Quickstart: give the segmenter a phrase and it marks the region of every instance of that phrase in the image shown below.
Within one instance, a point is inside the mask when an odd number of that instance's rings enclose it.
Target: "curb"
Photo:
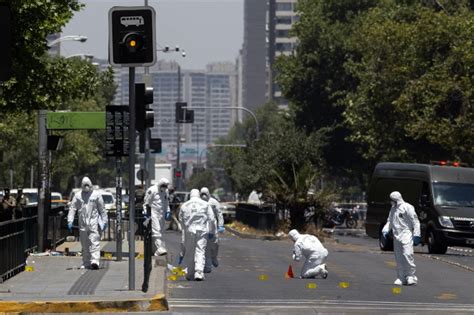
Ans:
[[[242,233],[232,228],[225,226],[225,229],[236,236],[247,239],[256,239],[273,241],[278,240],[282,240],[288,238],[285,236],[280,237],[278,236],[269,236],[271,235],[265,236],[261,236],[250,234],[248,234]]]
[[[115,312],[138,311],[168,311],[168,303],[165,294],[158,294],[153,297],[148,298],[114,301],[53,301],[0,301],[0,314],[13,313],[73,313],[96,312]]]
[[[366,235],[365,230],[355,229],[330,229],[324,228],[323,231],[331,235],[332,236],[351,236],[361,238],[370,238]]]

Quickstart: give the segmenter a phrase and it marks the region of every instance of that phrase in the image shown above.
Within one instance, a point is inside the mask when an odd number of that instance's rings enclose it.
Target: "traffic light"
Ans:
[[[152,109],[148,105],[153,103],[153,87],[147,87],[142,83],[136,83],[135,86],[135,99],[136,117],[135,115],[136,129],[138,131],[143,131],[147,128],[153,127],[154,123],[154,113]]]
[[[8,6],[4,4],[0,4],[0,36],[2,43],[0,46],[0,82],[8,80],[11,76],[12,72],[11,61],[12,52],[11,54],[12,47],[11,20],[11,12]]]
[[[187,103],[185,102],[177,102],[176,105],[176,110],[175,119],[176,123],[193,123],[194,121],[194,112],[193,110],[189,110],[185,107],[187,107]]]
[[[147,6],[141,7],[114,7],[109,10],[109,62],[113,65],[120,65],[132,67],[139,66],[152,66],[156,61],[155,23],[155,13],[154,8]]]

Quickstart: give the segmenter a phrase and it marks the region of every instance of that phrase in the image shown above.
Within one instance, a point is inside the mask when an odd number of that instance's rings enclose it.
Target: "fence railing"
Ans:
[[[25,207],[22,213],[22,217],[18,219],[0,222],[0,283],[24,270],[26,259],[28,252],[34,251],[37,246],[37,207]]]
[[[275,209],[274,205],[270,204],[266,205],[260,205],[245,203],[238,203],[236,206],[236,220],[239,221],[256,229],[263,230],[274,230],[276,225],[277,218]]]

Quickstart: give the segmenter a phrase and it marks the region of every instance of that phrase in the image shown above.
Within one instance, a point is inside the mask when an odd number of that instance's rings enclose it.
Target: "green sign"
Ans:
[[[106,123],[106,116],[105,112],[47,112],[47,129],[73,130],[80,129],[105,129]]]

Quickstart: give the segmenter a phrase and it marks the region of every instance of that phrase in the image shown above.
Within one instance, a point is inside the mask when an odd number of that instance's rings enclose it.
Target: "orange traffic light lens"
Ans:
[[[131,47],[135,47],[137,44],[138,43],[134,40],[131,40],[129,43],[129,44]]]

